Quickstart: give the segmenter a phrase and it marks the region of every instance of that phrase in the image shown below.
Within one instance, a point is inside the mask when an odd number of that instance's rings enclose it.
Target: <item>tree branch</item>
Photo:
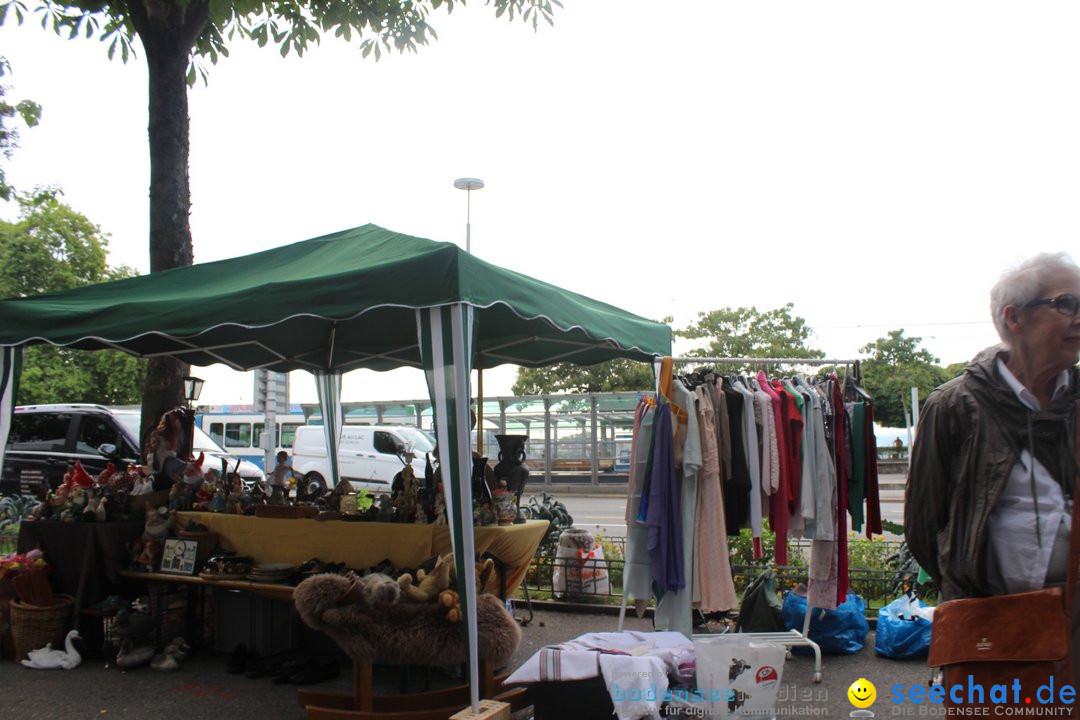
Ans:
[[[125,5],[137,34],[143,39],[144,50],[148,53],[161,48],[161,43],[166,43],[175,51],[190,52],[199,36],[205,28],[209,18],[209,0],[194,0],[185,7],[178,4],[173,0],[125,0]]]

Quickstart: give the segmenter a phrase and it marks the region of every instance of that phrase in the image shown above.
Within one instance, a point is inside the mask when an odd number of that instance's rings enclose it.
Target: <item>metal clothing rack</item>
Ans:
[[[822,660],[820,646],[808,637],[812,608],[808,600],[806,609],[802,631],[794,629],[782,632],[738,633],[747,636],[749,640],[768,642],[784,645],[790,654],[790,648],[797,646],[807,646],[814,652],[814,672],[812,678],[813,683],[820,683],[822,679]],[[858,366],[859,360],[855,359],[785,358],[731,358],[690,357],[686,358],[671,358],[674,364],[722,364],[733,365],[737,364],[768,365],[776,364],[831,365]],[[618,627],[622,631],[628,599],[624,591],[621,602]],[[708,634],[692,634],[691,639],[712,637]]]
[[[752,364],[756,365],[781,364],[826,365],[856,365],[860,363],[860,359],[831,359],[809,358],[775,358],[745,357],[737,358],[727,357],[723,358],[707,357],[687,357],[683,358],[672,358],[672,362],[676,364],[691,364],[695,363],[708,364]]]

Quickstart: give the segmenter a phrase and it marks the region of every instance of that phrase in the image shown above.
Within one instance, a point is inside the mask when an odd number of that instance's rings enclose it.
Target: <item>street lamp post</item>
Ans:
[[[467,191],[466,251],[471,255],[471,191],[484,188],[484,182],[478,178],[463,177],[454,180],[454,188]],[[483,454],[483,370],[478,367],[477,371],[478,379],[478,393],[479,401],[477,405],[477,452]],[[479,354],[477,358],[479,364]]]
[[[194,403],[199,399],[204,383],[203,379],[192,376],[184,376],[183,379],[185,400],[186,404],[181,413],[183,428],[186,437],[184,441],[186,446],[182,450],[183,459],[194,459],[193,448],[195,416]]]
[[[484,188],[484,183],[481,179],[464,177],[454,180],[454,187],[461,190],[466,190],[467,194],[467,213],[466,236],[466,251],[471,254],[471,191]]]

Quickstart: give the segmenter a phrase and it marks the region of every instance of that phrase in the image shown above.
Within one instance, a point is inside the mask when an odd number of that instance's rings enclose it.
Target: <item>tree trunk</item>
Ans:
[[[173,0],[128,0],[128,7],[132,21],[143,44],[148,66],[148,133],[150,156],[150,273],[191,265],[193,257],[189,218],[190,208],[189,174],[189,123],[186,73],[192,49],[208,18],[208,1],[201,0],[180,4]],[[143,396],[140,441],[144,444],[149,433],[164,412],[185,403],[182,378],[189,370],[189,365],[172,358],[150,358]]]

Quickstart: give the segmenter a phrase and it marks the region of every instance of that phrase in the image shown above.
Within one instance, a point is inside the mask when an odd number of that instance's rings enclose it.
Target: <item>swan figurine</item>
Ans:
[[[75,648],[73,641],[82,638],[76,629],[69,631],[65,639],[65,650],[52,649],[50,642],[43,648],[33,650],[28,653],[28,658],[21,661],[24,666],[37,669],[73,669],[81,663],[81,656]]]

